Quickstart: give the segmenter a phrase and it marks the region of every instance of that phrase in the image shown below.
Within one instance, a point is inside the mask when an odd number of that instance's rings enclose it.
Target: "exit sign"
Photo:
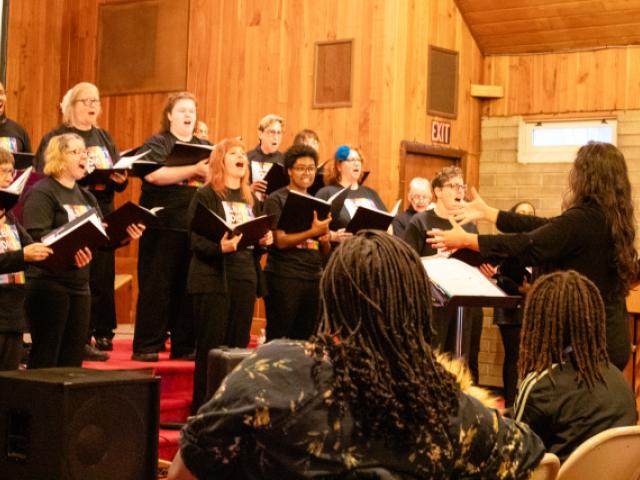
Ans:
[[[431,139],[433,143],[450,144],[451,138],[451,122],[433,120],[432,123]]]

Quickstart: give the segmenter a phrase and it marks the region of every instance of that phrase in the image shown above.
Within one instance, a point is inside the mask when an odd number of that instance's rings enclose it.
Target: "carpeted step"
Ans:
[[[185,422],[190,413],[191,401],[191,396],[186,397],[182,395],[175,396],[173,395],[163,395],[160,399],[160,422]]]
[[[179,447],[180,430],[170,429],[160,429],[159,433],[158,454],[159,459],[172,460],[176,453]]]

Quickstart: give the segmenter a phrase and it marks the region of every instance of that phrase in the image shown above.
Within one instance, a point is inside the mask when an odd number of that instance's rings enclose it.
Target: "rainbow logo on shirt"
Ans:
[[[87,147],[88,167],[88,171],[91,171],[95,169],[109,169],[113,167],[113,162],[108,150],[106,146],[91,146]]]
[[[247,203],[243,202],[235,202],[223,201],[223,206],[225,213],[226,221],[233,226],[237,225],[250,220],[255,217],[251,208]]]
[[[0,225],[0,254],[17,251],[22,248],[17,227],[15,225],[11,225],[4,223],[6,224]],[[23,271],[18,272],[13,272],[5,274],[0,274],[0,285],[21,285],[25,284],[25,275]]]
[[[0,147],[1,147],[13,153],[18,151],[17,143],[17,139],[14,137],[0,137]]]
[[[89,210],[89,206],[82,204],[74,204],[76,205],[67,204],[63,205],[63,206],[68,216],[68,221],[70,222],[87,212]]]

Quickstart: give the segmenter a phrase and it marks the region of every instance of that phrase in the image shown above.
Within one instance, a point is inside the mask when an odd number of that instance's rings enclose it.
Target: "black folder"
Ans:
[[[198,144],[194,144],[177,141],[174,145],[169,155],[168,155],[164,166],[184,166],[193,165],[204,159],[209,158],[214,148],[212,145]]]
[[[218,243],[220,242],[225,233],[229,232],[229,236],[243,234],[242,238],[238,245],[239,249],[256,244],[270,229],[276,215],[264,215],[250,220],[234,226],[228,224],[225,220],[209,209],[200,203],[198,203],[193,220],[191,224],[191,229],[196,233]]]
[[[379,210],[363,206],[358,206],[354,215],[346,227],[346,231],[354,234],[363,229],[373,229],[386,231],[394,218],[393,214]]]
[[[33,166],[34,158],[34,154],[29,152],[12,152],[14,159],[15,164],[14,167],[17,170],[23,170]]]
[[[267,182],[266,194],[269,194],[275,191],[288,185],[289,183],[289,178],[288,174],[283,166],[277,163],[273,163],[271,167],[262,180]]]
[[[330,212],[333,218],[337,218],[349,193],[349,188],[344,188],[327,200],[323,200],[293,191],[290,191],[284,205],[276,228],[287,233],[296,233],[308,230],[312,226],[313,218],[313,211],[317,212],[318,219],[325,220]]]
[[[147,209],[132,202],[127,202],[116,210],[105,217],[104,221],[107,225],[106,232],[109,238],[107,246],[114,248],[126,245],[129,241],[129,235],[127,232],[128,225],[142,223],[146,226],[152,225],[157,219],[156,212],[164,207],[158,207],[151,209]]]
[[[53,248],[53,253],[44,260],[37,263],[37,266],[42,267],[52,272],[57,273],[75,268],[75,255],[78,250],[87,247],[93,250],[106,244],[108,240],[107,234],[102,227],[101,222],[96,210],[92,208],[72,221],[54,230],[42,237],[41,242]]]
[[[32,167],[29,167],[23,172],[6,188],[0,188],[0,209],[7,211],[11,210],[18,202],[19,199],[27,184],[32,172]]]
[[[324,179],[324,168],[330,160],[326,160],[318,165],[316,173],[313,184],[306,190],[309,195],[315,196],[318,191],[325,186]]]

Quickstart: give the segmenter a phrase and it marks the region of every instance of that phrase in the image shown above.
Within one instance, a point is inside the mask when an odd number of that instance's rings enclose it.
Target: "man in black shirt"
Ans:
[[[1,146],[13,153],[18,152],[31,152],[31,146],[29,136],[23,127],[20,124],[6,117],[6,104],[7,98],[4,84],[0,82],[0,146]]]
[[[262,180],[274,163],[283,165],[284,161],[283,155],[279,150],[282,140],[284,125],[284,119],[274,114],[268,114],[261,119],[258,126],[258,133],[259,143],[254,150],[246,152],[250,163],[250,179],[252,191],[256,193],[259,199],[262,201],[268,185]]]

